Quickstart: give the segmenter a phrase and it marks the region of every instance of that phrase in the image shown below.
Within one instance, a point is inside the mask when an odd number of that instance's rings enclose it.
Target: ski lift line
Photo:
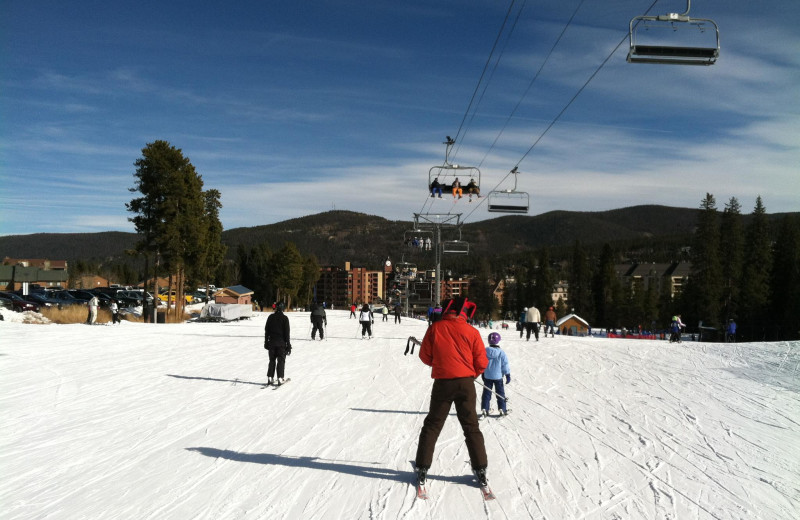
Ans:
[[[529,83],[526,89],[509,115],[500,131],[478,165],[478,167],[482,166],[489,154],[494,148],[496,144],[508,126],[524,100],[527,96],[552,55],[583,4],[586,0],[581,0],[569,19],[551,48],[534,76]]]
[[[480,76],[477,84],[476,85],[469,103],[455,136],[455,140],[458,140],[465,122],[481,83],[482,82],[490,63],[506,24],[509,18],[516,0],[511,0],[508,10],[502,24]]]
[[[505,40],[498,56],[494,63],[494,65],[488,79],[484,84],[483,89],[476,105],[464,130],[464,133],[461,139],[461,142],[455,150],[454,157],[458,155],[459,151],[468,131],[472,124],[477,114],[479,108],[497,69],[507,46],[523,12],[527,3],[527,0],[523,0],[522,5],[519,10],[510,29],[507,34]]]
[[[584,83],[556,116],[548,125],[526,152],[522,156],[515,166],[518,167],[522,162],[532,151],[550,130],[560,119],[572,104],[607,63],[616,52],[629,37],[627,33],[603,61]],[[652,5],[654,5],[659,0],[655,0]]]

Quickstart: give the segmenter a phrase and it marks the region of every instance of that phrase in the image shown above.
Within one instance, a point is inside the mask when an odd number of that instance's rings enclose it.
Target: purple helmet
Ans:
[[[488,340],[490,345],[497,345],[499,344],[501,339],[501,335],[497,332],[493,332],[488,335]]]

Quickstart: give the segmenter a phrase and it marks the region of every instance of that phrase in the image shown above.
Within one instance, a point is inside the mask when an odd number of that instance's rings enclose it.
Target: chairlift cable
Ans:
[[[483,89],[476,105],[464,130],[461,141],[453,154],[454,158],[458,153],[468,130],[471,126],[473,121],[477,114],[478,110],[499,65],[506,48],[526,6],[528,0],[523,0],[522,6],[519,9],[512,25],[506,36],[503,46],[500,51],[488,79],[484,84]]]
[[[586,0],[581,0],[562,30],[560,34],[554,43],[534,76],[529,83],[526,89],[509,115],[498,134],[477,167],[481,167],[514,116],[523,101],[527,96],[552,55],[583,4]]]
[[[536,140],[522,156],[514,166],[514,168],[518,168],[522,162],[532,151],[535,147],[543,138],[552,127],[556,124],[571,105],[608,62],[620,47],[629,37],[629,33],[626,34],[603,61],[569,101],[549,124]],[[482,199],[477,206],[465,216],[461,223],[465,223],[467,219],[483,203]],[[495,189],[503,182],[507,179],[511,172],[509,172],[495,187]],[[656,4],[659,0],[654,0],[646,12],[649,12]]]
[[[455,140],[458,141],[460,135],[465,122],[476,96],[490,63],[497,46],[511,13],[516,0],[511,0],[510,5],[494,43],[490,52],[478,81],[476,85],[469,103],[455,136]]]
[[[514,167],[518,167],[522,162],[549,131],[560,119],[571,105],[597,75],[600,71],[608,62],[620,47],[629,37],[629,33],[627,33],[620,41],[603,61],[595,70],[562,109],[548,125],[536,140],[522,156]],[[647,12],[654,7],[658,0],[654,0]]]

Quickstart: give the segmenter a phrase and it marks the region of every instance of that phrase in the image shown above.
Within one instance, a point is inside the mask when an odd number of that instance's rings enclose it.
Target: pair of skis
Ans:
[[[277,382],[270,384],[272,383],[267,383],[262,386],[261,389],[271,388],[274,390],[276,390],[290,381],[291,381],[291,378],[287,378],[282,382],[284,383],[277,383]]]
[[[415,465],[412,460],[412,467],[414,467],[415,475],[415,481],[417,492],[417,498],[423,500],[427,500],[429,496],[427,488],[427,475],[424,481],[420,481]],[[488,484],[482,486],[478,480],[478,484],[482,494],[483,499],[486,501],[494,500],[496,497]],[[477,474],[476,479],[477,481]]]

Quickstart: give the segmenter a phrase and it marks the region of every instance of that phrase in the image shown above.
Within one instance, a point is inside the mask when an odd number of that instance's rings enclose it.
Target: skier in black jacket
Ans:
[[[265,341],[264,348],[268,350],[269,354],[268,377],[268,386],[276,382],[273,378],[277,367],[277,385],[285,383],[284,375],[285,361],[285,357],[291,354],[290,333],[290,326],[288,317],[283,313],[284,307],[284,303],[278,303],[275,311],[268,317],[265,328]]]
[[[327,319],[324,307],[321,304],[315,303],[312,306],[312,310],[310,316],[312,327],[311,336],[313,341],[315,337],[318,330],[319,332],[320,341],[324,339],[324,331],[323,324],[327,326]]]

